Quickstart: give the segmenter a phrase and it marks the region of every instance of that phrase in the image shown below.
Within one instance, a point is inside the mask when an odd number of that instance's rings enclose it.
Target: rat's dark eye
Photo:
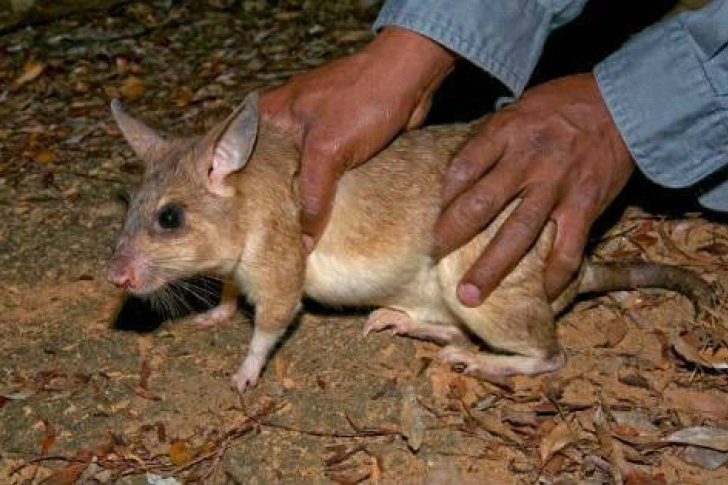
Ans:
[[[180,228],[184,223],[184,211],[182,207],[173,203],[169,203],[160,208],[157,214],[157,220],[160,227],[166,230],[171,230]]]

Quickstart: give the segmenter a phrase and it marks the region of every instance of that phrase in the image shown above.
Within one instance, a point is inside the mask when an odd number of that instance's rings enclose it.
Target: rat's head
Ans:
[[[140,188],[130,201],[128,212],[109,267],[108,275],[111,282],[136,294],[150,293],[175,280],[199,273],[231,271],[239,255],[240,243],[232,239],[239,223],[235,218],[235,205],[240,203],[237,192],[231,183],[231,176],[243,168],[252,154],[258,127],[257,96],[253,92],[229,118],[198,140],[166,139],[145,124],[126,113],[116,99],[111,104],[112,113],[121,131],[138,156],[146,162],[145,174]]]

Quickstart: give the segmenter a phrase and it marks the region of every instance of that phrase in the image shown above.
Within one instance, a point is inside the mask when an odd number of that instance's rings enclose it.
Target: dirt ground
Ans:
[[[251,338],[250,309],[228,324],[208,331],[195,328],[184,318],[165,322],[143,303],[129,302],[105,281],[104,268],[125,211],[119,195],[137,183],[141,167],[109,118],[108,100],[121,96],[132,111],[174,133],[198,133],[230,110],[249,90],[268,86],[356,48],[370,36],[371,13],[360,2],[268,1],[120,2],[109,10],[79,13],[0,35],[0,428],[0,483],[248,483],[403,483],[458,484],[550,483],[728,484],[728,399],[726,318],[721,307],[696,321],[688,299],[662,290],[621,292],[580,301],[560,320],[559,335],[570,361],[565,369],[552,375],[487,382],[462,375],[437,361],[437,346],[382,334],[362,336],[363,312],[334,312],[311,304],[270,362],[258,387],[239,396],[228,383]],[[691,267],[714,285],[720,298],[727,283],[728,228],[699,212],[662,212],[628,199],[597,239],[595,258],[624,261],[651,260]]]

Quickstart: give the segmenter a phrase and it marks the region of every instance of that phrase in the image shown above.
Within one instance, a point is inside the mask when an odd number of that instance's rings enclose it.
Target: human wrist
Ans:
[[[434,79],[442,79],[452,70],[457,58],[453,52],[431,39],[412,30],[396,26],[388,26],[383,29],[362,52],[374,56],[379,60],[386,62],[391,71],[406,73],[406,78],[428,87]]]

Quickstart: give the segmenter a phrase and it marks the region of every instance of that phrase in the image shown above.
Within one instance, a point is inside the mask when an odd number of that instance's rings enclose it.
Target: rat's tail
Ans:
[[[692,302],[698,316],[706,309],[715,308],[718,303],[717,295],[712,287],[695,272],[679,267],[656,263],[601,263],[587,262],[578,293],[597,292],[604,292],[648,287],[669,289],[685,295]]]

